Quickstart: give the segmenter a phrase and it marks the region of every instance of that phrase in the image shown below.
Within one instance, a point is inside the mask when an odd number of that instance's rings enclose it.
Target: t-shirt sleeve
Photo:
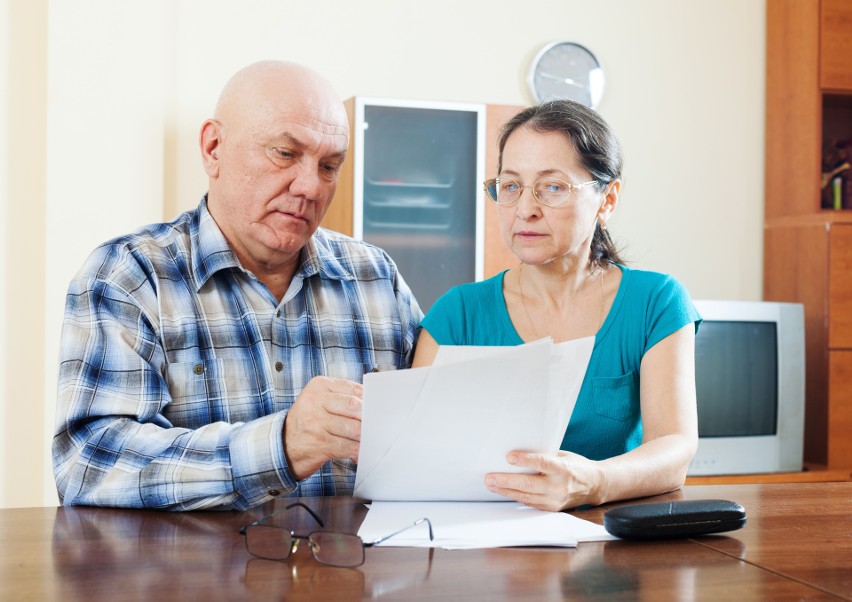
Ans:
[[[463,299],[458,287],[453,287],[438,299],[433,305],[421,322],[421,327],[426,330],[439,345],[455,345],[462,344],[465,317]]]
[[[645,353],[660,341],[690,323],[694,323],[696,334],[702,320],[685,287],[673,277],[668,275],[650,298],[647,316],[649,321],[645,328],[647,333]]]

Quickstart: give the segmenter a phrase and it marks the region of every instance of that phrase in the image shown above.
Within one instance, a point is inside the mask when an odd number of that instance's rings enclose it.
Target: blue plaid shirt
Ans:
[[[320,228],[302,251],[301,264],[280,304],[265,286],[242,267],[207,210],[205,198],[198,207],[169,223],[152,225],[98,247],[69,286],[61,342],[57,418],[53,448],[53,466],[62,503],[183,510],[214,508],[248,509],[279,495],[321,495],[352,494],[355,465],[347,459],[328,462],[315,474],[297,483],[289,472],[281,435],[288,408],[313,376],[324,375],[358,381],[371,369],[401,369],[410,366],[421,311],[391,259],[381,249]]]

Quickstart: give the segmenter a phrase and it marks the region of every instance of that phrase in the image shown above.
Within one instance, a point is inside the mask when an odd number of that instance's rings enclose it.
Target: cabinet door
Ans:
[[[497,204],[486,198],[485,202],[484,253],[484,278],[488,278],[502,271],[518,265],[519,261],[505,244],[500,229]],[[498,141],[499,135],[507,121],[525,107],[517,105],[502,105],[488,104],[486,110],[486,120],[485,179],[498,176],[497,168],[499,156]]]
[[[831,351],[829,355],[829,396],[828,419],[828,464],[830,468],[844,468],[849,469],[852,465],[852,350],[846,351]]]
[[[766,63],[765,219],[814,213],[819,207],[821,152],[820,128],[821,100],[819,85],[819,3],[815,1],[783,0],[767,0]]]
[[[831,349],[852,349],[852,224],[833,224],[830,230],[829,263],[829,299],[828,342]]]
[[[435,300],[452,286],[481,279],[483,270],[482,243],[484,196],[481,183],[484,178],[485,105],[470,104],[415,102],[409,103],[391,100],[356,98],[353,225],[354,236],[383,248],[394,260],[424,311],[428,311]]]
[[[821,88],[825,90],[847,90],[852,91],[852,43],[852,3],[848,0],[821,0],[821,68],[820,78]]]

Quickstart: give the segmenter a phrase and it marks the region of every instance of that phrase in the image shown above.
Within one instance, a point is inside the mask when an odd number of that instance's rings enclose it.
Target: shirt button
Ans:
[[[196,375],[200,375],[204,373],[204,368],[202,364],[196,364],[193,369],[193,370]]]
[[[281,315],[281,311],[279,310],[278,310],[276,312],[276,317],[279,317],[279,319]]]
[[[281,492],[279,490],[273,489],[268,492],[270,496],[276,497],[274,496],[279,496]]]
[[[280,362],[276,362],[275,367],[276,371],[281,372],[283,369],[283,363],[279,361]]]

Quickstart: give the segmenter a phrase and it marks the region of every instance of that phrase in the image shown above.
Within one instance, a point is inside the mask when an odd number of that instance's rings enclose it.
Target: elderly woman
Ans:
[[[499,139],[498,177],[485,182],[486,193],[497,205],[503,241],[520,261],[519,265],[482,282],[455,287],[439,299],[424,319],[413,365],[430,365],[440,345],[516,345],[550,336],[557,342],[595,335],[595,343],[587,371],[560,450],[546,453],[517,450],[510,453],[507,461],[532,473],[490,473],[484,477],[490,490],[539,509],[555,510],[662,493],[681,487],[698,442],[694,369],[694,337],[701,320],[683,286],[671,276],[626,267],[609,235],[606,225],[618,207],[622,161],[619,142],[599,114],[572,101],[555,101],[525,109],[507,123]]]

